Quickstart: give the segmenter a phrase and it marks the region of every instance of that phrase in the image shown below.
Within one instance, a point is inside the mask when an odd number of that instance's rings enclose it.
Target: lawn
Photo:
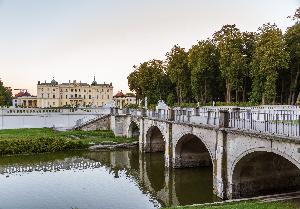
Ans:
[[[74,130],[70,131],[61,132],[53,130],[49,128],[42,128],[40,129],[20,129],[0,130],[0,155],[23,154],[41,153],[48,152],[52,152],[69,150],[76,149],[84,149],[88,148],[92,144],[98,144],[106,142],[123,143],[129,143],[137,140],[132,138],[118,137],[115,136],[112,131],[105,130],[89,131]]]
[[[181,207],[165,208],[163,209],[297,209],[299,208],[295,205],[291,203],[275,202],[270,203],[252,202],[239,202],[237,203],[228,203],[216,205],[196,206],[185,206]]]

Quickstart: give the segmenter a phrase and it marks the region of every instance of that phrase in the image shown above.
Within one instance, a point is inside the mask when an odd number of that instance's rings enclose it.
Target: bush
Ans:
[[[59,137],[37,137],[35,138],[19,138],[1,139],[0,142],[0,155],[26,154],[40,153],[49,152],[55,152],[76,149],[80,149],[87,148],[87,145],[85,144],[81,141],[72,140]]]

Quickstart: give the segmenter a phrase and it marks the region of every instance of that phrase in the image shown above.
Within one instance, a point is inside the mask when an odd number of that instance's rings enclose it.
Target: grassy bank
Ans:
[[[26,154],[39,153],[50,152],[54,152],[77,149],[83,149],[87,148],[92,144],[98,144],[106,142],[125,143],[132,142],[135,140],[122,137],[115,137],[112,131],[105,131],[101,130],[97,131],[82,131],[78,130],[74,131],[59,132],[48,128],[43,128],[41,129],[24,129],[2,130],[0,132],[0,155]]]
[[[227,203],[219,205],[215,205],[197,206],[190,206],[176,207],[176,209],[295,209],[299,208],[295,205],[291,203],[277,202],[266,203],[256,202],[240,202],[238,203]],[[167,209],[175,209],[175,207],[171,208],[164,208]]]

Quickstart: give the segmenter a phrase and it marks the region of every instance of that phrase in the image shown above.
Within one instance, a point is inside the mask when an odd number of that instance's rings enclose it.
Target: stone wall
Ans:
[[[101,118],[85,125],[81,127],[81,130],[87,131],[96,130],[110,130],[111,128],[111,123],[110,121],[111,119],[109,115],[105,117],[103,117]]]

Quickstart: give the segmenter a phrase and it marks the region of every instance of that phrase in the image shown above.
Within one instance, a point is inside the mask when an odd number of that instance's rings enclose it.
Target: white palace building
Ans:
[[[60,84],[56,81],[54,79],[50,82],[42,82],[38,81],[37,88],[37,107],[42,108],[61,107],[66,106],[97,107],[105,105],[113,100],[113,88],[112,83],[108,84],[98,84],[94,76],[94,80],[91,84],[73,81],[73,82],[63,83]]]

